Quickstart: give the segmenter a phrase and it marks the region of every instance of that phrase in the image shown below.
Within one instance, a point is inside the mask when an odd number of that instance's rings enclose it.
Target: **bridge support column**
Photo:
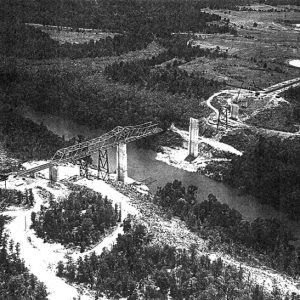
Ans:
[[[188,142],[189,155],[190,155],[196,158],[198,155],[198,147],[199,129],[199,121],[198,119],[190,118],[189,135],[189,144]]]
[[[97,178],[100,179],[100,178],[104,180],[110,179],[109,178],[109,166],[108,155],[108,151],[106,150],[99,150],[98,157],[98,171]]]
[[[236,120],[238,119],[239,107],[237,104],[232,104],[231,107],[231,119]]]
[[[116,166],[117,180],[120,181],[124,182],[126,180],[127,176],[127,147],[126,143],[120,143],[119,145],[118,143],[117,149]]]
[[[50,182],[57,182],[58,180],[58,167],[51,165],[49,167],[49,178]]]
[[[88,178],[89,172],[89,167],[92,163],[92,159],[90,155],[87,156],[81,159],[77,162],[79,166],[79,173],[81,177],[83,177]]]

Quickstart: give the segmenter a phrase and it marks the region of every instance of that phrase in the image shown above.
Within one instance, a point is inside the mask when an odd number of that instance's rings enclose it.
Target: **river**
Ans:
[[[148,185],[151,192],[154,194],[158,186],[163,186],[167,183],[176,179],[181,181],[186,186],[191,184],[198,187],[198,193],[197,197],[199,201],[206,199],[209,193],[214,194],[221,203],[226,203],[232,208],[236,209],[242,214],[244,218],[250,221],[258,217],[265,218],[270,218],[274,217],[282,220],[285,224],[289,224],[294,234],[300,238],[300,223],[292,222],[283,214],[275,210],[271,206],[260,204],[254,197],[247,195],[240,195],[238,191],[222,183],[218,182],[198,173],[192,173],[169,165],[156,159],[157,154],[154,151],[137,148],[134,142],[128,145],[128,176],[136,180],[141,181],[149,178],[149,181],[155,181]],[[86,126],[79,125],[71,121],[60,117],[33,111],[30,109],[25,109],[22,112],[23,116],[26,117],[39,124],[42,122],[50,130],[59,136],[63,136],[68,139],[82,134],[85,138],[93,138],[102,135],[104,130],[98,129],[90,129]],[[115,164],[116,153],[116,149],[109,149],[109,162],[110,172],[115,170],[116,162]],[[95,163],[97,158],[93,157]]]

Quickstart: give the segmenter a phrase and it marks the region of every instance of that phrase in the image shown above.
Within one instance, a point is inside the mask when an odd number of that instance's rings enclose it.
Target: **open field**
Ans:
[[[115,35],[114,33],[106,32],[96,29],[75,28],[58,26],[45,25],[29,23],[27,25],[35,27],[48,34],[52,39],[57,41],[61,44],[65,43],[80,44],[90,42],[90,40],[97,41],[109,37],[113,38]]]
[[[230,86],[239,87],[244,82],[243,87],[256,90],[261,89],[273,84],[299,76],[300,70],[288,65],[288,60],[299,58],[300,52],[300,33],[295,28],[287,23],[281,24],[286,20],[294,21],[298,19],[300,24],[300,12],[291,11],[287,12],[242,11],[235,11],[209,10],[205,11],[218,14],[223,18],[229,18],[231,25],[235,27],[238,31],[238,36],[226,34],[211,35],[201,34],[195,35],[190,42],[194,45],[210,48],[214,48],[228,53],[230,58],[218,58],[211,60],[204,58],[199,58],[179,67],[189,72],[200,72],[210,79],[224,80]],[[256,23],[256,28],[252,25]]]

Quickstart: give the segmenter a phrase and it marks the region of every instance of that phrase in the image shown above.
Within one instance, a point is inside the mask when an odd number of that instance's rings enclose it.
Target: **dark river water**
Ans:
[[[156,154],[154,151],[141,149],[137,148],[134,142],[129,144],[127,149],[128,159],[128,176],[136,180],[141,181],[148,179],[146,182],[153,182],[147,185],[153,194],[159,186],[163,186],[167,183],[176,179],[181,181],[185,186],[193,184],[198,187],[198,198],[200,201],[206,199],[209,193],[214,194],[220,202],[226,203],[231,207],[237,210],[242,214],[244,218],[250,221],[258,217],[267,218],[275,217],[281,220],[290,226],[295,235],[300,238],[300,223],[290,221],[285,215],[278,212],[268,205],[261,205],[254,197],[247,195],[239,195],[238,191],[222,183],[210,179],[203,175],[186,171],[169,165],[163,162],[156,160]],[[25,108],[22,114],[26,117],[37,123],[42,123],[50,130],[60,136],[64,136],[67,140],[78,135],[82,135],[86,138],[91,138],[99,136],[104,133],[102,129],[90,129],[86,126],[79,125],[69,120],[59,117],[33,111]],[[116,149],[109,149],[109,161],[110,173],[115,170]]]

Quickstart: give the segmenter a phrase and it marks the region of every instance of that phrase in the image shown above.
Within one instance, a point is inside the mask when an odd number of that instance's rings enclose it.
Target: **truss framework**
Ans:
[[[143,124],[135,126],[129,126],[123,127],[119,126],[108,132],[96,138],[71,146],[57,150],[52,159],[49,163],[42,165],[20,172],[16,175],[23,176],[28,175],[50,167],[52,165],[56,165],[68,162],[75,163],[73,164],[79,163],[81,170],[81,172],[87,176],[87,171],[85,170],[89,167],[81,160],[98,151],[104,151],[108,149],[116,146],[120,143],[128,143],[150,135],[157,134],[163,130],[157,126],[159,125],[151,122],[148,122]],[[108,164],[105,168],[105,162],[103,162],[103,169],[108,168]],[[103,156],[102,162],[104,158]]]
[[[97,138],[65,148],[58,150],[53,157],[52,160],[54,163],[58,163],[71,162],[87,156],[100,150],[105,150],[116,146],[120,143],[128,143],[141,138],[158,133],[162,131],[157,125],[152,123],[153,122],[149,122],[144,124],[136,126],[118,127],[107,133]]]
[[[78,160],[77,163],[79,166],[79,170],[80,176],[88,178],[88,173],[89,167],[92,163],[92,159],[90,155],[87,156]]]
[[[219,129],[219,125],[221,124],[222,126],[222,124],[226,125],[226,130],[228,126],[228,116],[229,108],[226,106],[221,106],[223,107],[219,108],[219,111],[217,125],[217,129]],[[225,117],[225,122],[223,122],[222,117]]]
[[[97,175],[98,179],[108,180],[109,178],[109,167],[108,156],[108,152],[106,148],[103,152],[100,148],[98,155],[98,173]]]

